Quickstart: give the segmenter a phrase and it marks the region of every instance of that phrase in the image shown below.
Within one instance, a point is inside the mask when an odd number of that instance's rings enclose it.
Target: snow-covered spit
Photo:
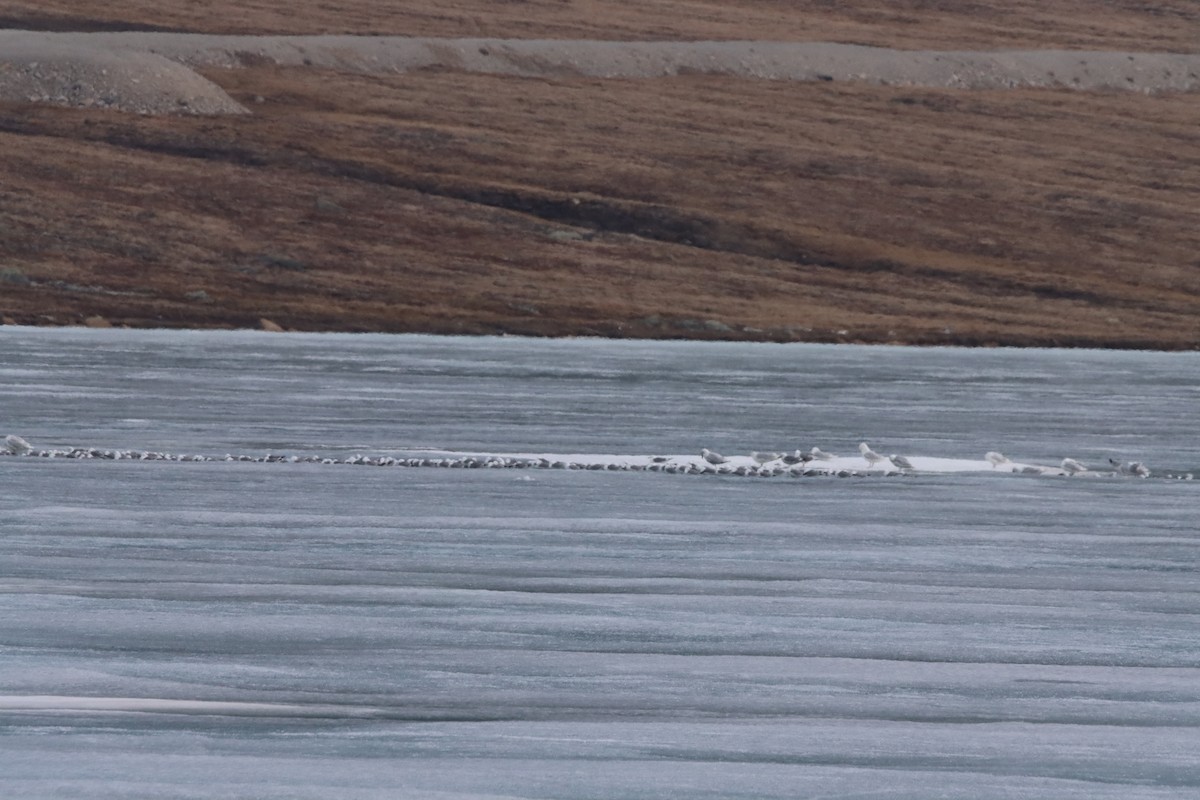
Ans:
[[[983,460],[894,454],[885,457],[875,452],[864,442],[859,445],[859,455],[839,456],[813,447],[809,452],[765,453],[725,456],[702,447],[700,455],[636,455],[569,453],[479,453],[425,449],[392,455],[357,454],[342,458],[308,454],[210,455],[79,447],[68,449],[37,449],[20,435],[7,434],[0,455],[50,458],[192,462],[235,461],[240,462],[476,469],[550,469],[658,472],[671,474],[720,475],[747,477],[849,477],[914,475],[921,474],[988,473],[1064,477],[1150,477],[1154,474],[1140,462],[1121,462],[1111,459],[1104,467],[1094,469],[1069,456],[1056,466],[1017,462],[997,452],[988,452]],[[1182,472],[1160,472],[1157,476],[1191,481],[1193,474]]]

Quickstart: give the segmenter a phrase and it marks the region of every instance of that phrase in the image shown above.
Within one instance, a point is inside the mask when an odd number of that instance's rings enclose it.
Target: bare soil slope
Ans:
[[[1200,46],[1200,7],[1192,0],[992,0],[983,3],[952,0],[603,0],[407,0],[403,3],[374,0],[335,0],[297,3],[286,0],[212,0],[202,3],[175,0],[126,0],[118,4],[96,0],[6,0],[0,6],[0,27],[52,30],[148,30],[251,34],[390,34],[412,36],[644,40],[648,39],[832,41],[914,49],[1027,49],[1050,48],[1195,52]]]
[[[9,104],[0,115],[0,313],[19,323],[76,323],[94,315],[130,325],[256,325],[261,317],[302,329],[676,336],[792,340],[1096,345],[1181,348],[1200,346],[1200,95],[919,89],[839,83],[794,84],[698,74],[645,80],[500,77],[435,69],[395,76],[253,63],[204,73],[253,113],[234,117],[156,117]],[[251,3],[249,12],[195,16],[195,3],[123,4],[120,19],[101,3],[37,3],[36,16],[9,2],[5,22],[66,28],[127,26],[267,32],[361,31],[459,35],[598,36],[799,37],[796,25],[830,25],[814,37],[945,47],[1054,46],[1176,48],[1195,4],[1028,3],[1041,28],[1022,39],[1004,24],[1019,2],[969,16],[914,3],[905,22],[897,4],[815,4],[803,15],[769,3],[570,4],[573,16],[533,3],[460,5],[462,18],[416,2],[366,20],[371,4],[342,3],[337,26],[317,4],[287,16],[285,4]],[[484,30],[465,30],[477,16]]]

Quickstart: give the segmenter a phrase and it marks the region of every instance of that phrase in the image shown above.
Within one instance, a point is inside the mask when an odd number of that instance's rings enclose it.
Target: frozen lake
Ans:
[[[1200,798],[1200,542],[1197,482],[990,475],[779,479],[602,471],[379,468],[353,465],[107,461],[0,457],[0,796],[18,798],[439,798]],[[979,460],[988,449],[1033,462],[1143,460],[1153,469],[1200,471],[1200,354],[894,348],[1,328],[0,434],[21,434],[38,447],[99,447],[207,454],[381,455],[427,448],[469,452],[644,454],[809,449],[852,452],[863,439],[888,452]]]

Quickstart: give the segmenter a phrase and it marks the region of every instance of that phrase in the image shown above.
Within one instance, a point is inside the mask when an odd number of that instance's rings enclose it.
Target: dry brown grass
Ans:
[[[700,75],[650,80],[538,80],[432,71],[389,77],[263,66],[208,74],[255,112],[239,119],[139,118],[109,112],[0,107],[0,266],[32,279],[0,282],[0,312],[21,322],[77,322],[95,313],[131,325],[254,325],[260,316],[303,329],[683,336],[857,341],[1194,347],[1200,344],[1200,96],[1054,91],[972,92],[756,81]],[[583,30],[555,29],[556,5],[532,3],[458,5],[440,16],[422,4],[404,4],[409,33],[464,33],[455,14],[493,14],[498,35],[600,35],[609,19],[612,35],[704,35],[706,20],[729,35],[764,35],[771,16],[818,28],[821,21],[916,35],[896,13],[925,19],[939,4],[887,4],[813,4],[812,14],[782,14],[782,4],[743,3],[737,24],[723,17],[734,5],[646,4],[569,4]],[[1117,24],[1136,17],[1164,38],[1185,24],[1191,3],[1155,4],[1175,22],[1149,17],[1145,3],[1017,3],[941,19],[942,46],[986,42],[969,38],[1023,8],[1072,20],[1103,5],[1108,11],[1074,30],[1116,47],[1142,28]],[[258,3],[250,16],[229,15],[227,29],[313,31],[323,24],[320,7],[287,18],[281,4]],[[216,14],[191,19],[193,4],[132,4],[120,12],[149,26],[211,28]],[[645,8],[674,9],[675,29],[660,31]],[[342,4],[344,26],[358,26],[371,5]],[[381,14],[370,31],[398,32],[399,20]],[[101,19],[115,11],[72,3],[77,13]],[[43,2],[40,14],[67,9]],[[518,28],[535,17],[546,27]]]
[[[213,33],[341,33],[522,38],[671,39],[758,39],[800,41],[837,41],[889,47],[943,49],[1050,48],[1135,50],[1195,52],[1200,42],[1200,9],[1193,0],[1008,0],[1004,2],[962,2],[955,0],[599,0],[407,0],[403,3],[360,0],[297,3],[286,0],[213,0],[204,3],[130,0],[117,4],[95,0],[7,0],[0,11],[0,25],[72,30],[144,28]]]

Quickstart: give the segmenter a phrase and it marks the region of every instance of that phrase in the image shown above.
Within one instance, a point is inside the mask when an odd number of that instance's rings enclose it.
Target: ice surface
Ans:
[[[379,469],[324,463],[156,462],[0,457],[0,796],[27,798],[790,798],[794,797],[1157,798],[1200,796],[1200,622],[1195,482],[1026,480],[963,472],[890,480],[762,480],[607,470]],[[0,328],[0,432],[19,433],[37,447],[139,449],[178,453],[281,452],[336,458],[412,453],[695,455],[704,445],[749,462],[749,451],[820,447],[850,454],[864,438],[883,453],[939,454],[973,465],[990,449],[1051,466],[1068,454],[1097,465],[1110,455],[1183,470],[1200,464],[1193,430],[1200,362],[1196,356],[1052,351],[979,351],[106,331],[38,331]]]

